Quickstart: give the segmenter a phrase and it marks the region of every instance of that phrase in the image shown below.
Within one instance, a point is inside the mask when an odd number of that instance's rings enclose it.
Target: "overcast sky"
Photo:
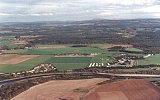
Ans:
[[[101,19],[125,19],[146,18],[160,18],[160,0],[0,0],[0,22],[14,22],[37,21],[56,21],[77,20],[82,20]]]

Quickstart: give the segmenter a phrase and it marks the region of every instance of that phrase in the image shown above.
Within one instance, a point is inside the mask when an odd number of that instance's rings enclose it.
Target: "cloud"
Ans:
[[[13,18],[18,20],[19,17],[19,21],[25,21],[25,17],[26,18],[30,21],[45,20],[82,20],[98,18],[115,19],[119,19],[140,18],[152,18],[157,17],[155,18],[160,18],[160,10],[159,12],[160,6],[160,0],[24,0],[0,0],[0,19],[6,21],[12,21]]]

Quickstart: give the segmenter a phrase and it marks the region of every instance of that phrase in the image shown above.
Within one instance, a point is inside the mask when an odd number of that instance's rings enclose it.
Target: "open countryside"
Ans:
[[[72,47],[72,45],[38,45],[34,48],[28,49],[8,50],[2,51],[5,53],[2,55],[0,55],[0,58],[2,62],[0,64],[0,71],[1,73],[6,72],[10,72],[21,71],[32,68],[39,64],[44,63],[50,63],[54,65],[60,70],[67,70],[83,68],[89,67],[90,64],[95,63],[95,66],[92,67],[96,67],[96,63],[101,63],[105,65],[106,67],[107,63],[112,63],[114,60],[114,58],[122,54],[123,54],[123,52],[115,51],[108,51],[108,47],[109,48],[116,46],[112,44],[95,44],[93,45],[88,45],[84,47]],[[139,65],[155,64],[159,64],[159,61],[160,55],[158,54],[154,55],[152,55],[142,60],[135,60],[137,61]],[[135,48],[129,46],[128,48],[126,45],[122,45],[123,47],[125,46],[127,51],[133,51],[133,53],[128,53],[129,55],[146,56],[146,54],[138,54],[134,52],[142,52],[142,50]],[[103,50],[102,48],[103,46]]]
[[[159,100],[160,98],[159,94],[160,82],[160,51],[157,32],[159,32],[159,20],[153,19],[147,20],[143,19],[141,20],[97,20],[73,22],[56,22],[14,23],[8,23],[0,24],[0,100],[21,99],[31,98],[34,100],[41,98],[45,99],[47,97],[52,100],[52,98],[63,100],[69,99],[70,100],[87,100],[87,95],[89,95],[89,100],[93,100],[90,97],[97,100],[106,98],[113,99],[133,100],[139,98],[139,100],[150,98],[149,100]],[[99,87],[102,93],[96,92]],[[103,89],[103,86],[106,86],[107,90]],[[45,90],[40,92],[36,89]],[[93,93],[96,97],[92,96]],[[132,92],[133,89],[136,92]]]

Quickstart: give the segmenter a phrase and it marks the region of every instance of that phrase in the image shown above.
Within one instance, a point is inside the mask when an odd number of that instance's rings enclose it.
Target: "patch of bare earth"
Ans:
[[[15,44],[20,45],[29,43],[27,41],[23,40],[15,40],[14,43]]]
[[[10,54],[6,54],[4,55],[0,55],[0,64],[17,64],[27,60],[31,59],[35,57],[37,57],[37,55],[22,55]]]
[[[137,79],[133,80],[128,80],[112,83],[106,84],[101,86],[97,88],[93,91],[89,93],[85,96],[84,100],[160,100],[160,90],[155,86],[151,83],[145,80],[140,80]]]
[[[107,49],[112,47],[119,46],[127,48],[129,48],[133,47],[133,45],[125,44],[112,44],[108,45],[105,45],[98,48],[105,49]]]
[[[56,49],[61,48],[65,48],[67,46],[63,45],[45,45],[41,46],[39,46],[37,47],[43,49],[50,48]]]
[[[28,90],[13,98],[12,100],[59,100],[63,99],[64,100],[79,100],[80,96],[81,96],[85,95],[87,91],[85,90],[90,90],[97,86],[96,85],[96,84],[104,81],[109,79],[99,78],[93,78],[95,79],[90,79],[74,80],[56,80],[45,83],[32,87]]]
[[[119,46],[129,48],[133,47],[133,45],[125,44],[112,44],[114,48],[114,46]]]

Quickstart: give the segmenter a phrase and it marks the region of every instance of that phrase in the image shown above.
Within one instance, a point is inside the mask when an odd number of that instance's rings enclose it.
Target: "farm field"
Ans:
[[[59,70],[67,70],[76,69],[88,67],[86,66],[89,65],[90,61],[91,61],[92,57],[52,57],[45,62],[46,63],[50,63],[54,65]]]
[[[138,63],[139,65],[143,65],[154,64],[160,64],[160,54],[156,54],[154,55],[153,55],[144,59],[145,60],[139,60]]]
[[[136,48],[126,48],[126,51],[137,52],[142,52],[144,51]]]
[[[93,44],[89,45],[92,47],[96,47],[102,49],[106,49],[116,46],[120,46],[128,48],[128,47],[132,47],[132,45],[124,44],[110,44],[104,43],[106,44]]]
[[[87,63],[54,63],[54,67],[55,65],[57,69],[61,71],[67,70],[76,69],[84,68],[88,67],[89,64]]]
[[[108,51],[107,49],[103,49],[99,47],[102,46],[106,46],[104,47],[111,46],[111,44],[91,44],[93,45],[89,45],[86,47],[73,47],[70,45],[37,45],[37,48],[30,49],[26,49],[8,50],[4,51],[6,52],[8,56],[9,54],[11,55],[5,58],[1,58],[0,67],[0,72],[12,72],[24,70],[33,68],[39,64],[44,63],[50,63],[54,65],[59,70],[67,70],[83,68],[88,67],[90,63],[104,63],[105,66],[108,62],[113,62],[115,57],[119,56],[121,53],[122,52],[114,51]],[[160,60],[160,54],[155,54],[157,55],[151,56],[143,60],[139,60],[138,63],[139,65],[156,64],[160,64],[159,58]],[[86,55],[80,56],[82,55],[72,55],[72,53],[79,54],[98,54],[96,55]],[[143,54],[126,53],[130,55],[143,56]],[[19,58],[19,62],[17,62],[14,60],[8,60],[12,58]],[[26,60],[22,60],[25,58],[26,58]],[[3,61],[6,59],[7,59],[7,61]],[[17,55],[15,54],[16,52],[17,54]],[[69,55],[66,54],[69,53]],[[22,57],[17,57],[20,56]],[[34,56],[33,58],[31,57]],[[71,56],[70,54],[71,52]]]
[[[45,49],[47,48],[43,49],[37,48],[25,51],[25,52],[22,53],[25,54],[37,54],[41,55],[54,54],[58,54],[73,53],[84,53],[88,54],[93,53],[105,53],[105,51],[97,48],[85,47],[79,47],[81,48],[77,47],[67,47],[65,48],[49,48]]]
[[[9,55],[11,56],[7,56],[12,58],[9,59],[14,58],[16,58],[16,56],[27,56],[30,58],[26,58],[25,62],[24,59],[21,59],[21,61],[24,61],[22,62],[21,63],[19,59],[19,63],[17,62],[16,64],[15,62],[11,64],[3,62],[3,64],[0,64],[0,71],[1,73],[5,73],[19,71],[30,69],[38,65],[38,64],[45,63],[50,63],[57,67],[57,69],[62,71],[63,70],[67,70],[83,68],[88,67],[89,63],[101,63],[112,61],[107,58],[109,57],[104,56],[100,55],[102,56],[88,57],[55,57],[51,55],[38,55],[40,56],[36,55],[37,56],[33,55],[11,55],[13,56]],[[29,57],[34,57],[32,58]]]
[[[89,79],[73,80],[55,80],[48,82],[32,87],[26,91],[18,95],[12,99],[10,100],[28,100],[29,97],[32,100],[59,100],[60,98],[64,99],[64,98],[68,100],[79,100],[80,97],[84,95],[88,92],[95,88],[98,85],[95,85],[106,80],[110,80],[109,79],[103,78],[95,78],[93,79]],[[86,90],[83,92],[79,91],[77,91],[81,89],[82,90]]]
[[[35,57],[37,57],[37,55],[22,55],[10,54],[12,55],[7,54],[9,55],[0,55],[0,64],[17,64],[27,60],[31,59]]]
[[[56,45],[36,45],[37,48],[43,48],[41,49],[50,48],[64,48],[68,46],[69,45],[58,45],[54,44]]]
[[[14,43],[13,37],[1,37],[0,40],[0,47],[6,46],[6,47],[11,49],[17,47],[19,47],[15,44]]]
[[[38,56],[28,60],[22,62],[17,64],[0,64],[0,73],[7,73],[20,71],[30,69],[34,67],[34,66],[38,66],[37,65],[42,63],[49,59],[51,56],[44,55],[42,56]]]
[[[94,47],[96,47],[102,49],[107,49],[113,46],[112,44],[92,44],[89,46]]]
[[[45,62],[47,63],[86,63],[91,62],[89,61],[93,58],[89,57],[54,57],[50,58],[50,59]]]
[[[84,53],[88,54],[93,53],[101,54],[103,53],[107,53],[107,50],[102,50],[98,48],[90,47],[65,47],[63,48],[39,48],[27,49],[29,50],[25,49],[10,50],[3,51],[5,52],[3,53],[14,53],[23,54],[38,55],[48,55],[53,54],[51,55],[59,54],[74,53]]]
[[[148,81],[140,79],[129,79],[131,80],[126,80],[112,83],[106,84],[103,85],[97,88],[93,91],[89,93],[85,96],[84,100],[159,100],[160,98],[160,90],[154,85]]]

